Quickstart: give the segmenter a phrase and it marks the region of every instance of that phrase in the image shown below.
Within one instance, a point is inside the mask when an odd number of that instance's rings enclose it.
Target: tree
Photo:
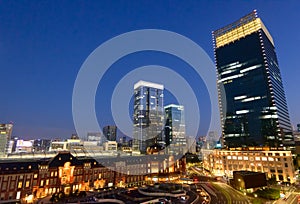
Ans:
[[[272,177],[268,179],[267,183],[269,184],[267,185],[273,185],[277,184],[276,177],[277,176],[272,175]]]

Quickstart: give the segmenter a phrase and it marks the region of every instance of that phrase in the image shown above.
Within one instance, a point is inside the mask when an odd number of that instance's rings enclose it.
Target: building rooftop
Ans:
[[[177,109],[183,110],[184,108],[184,106],[182,105],[171,104],[164,106],[165,109],[170,108],[179,108]]]
[[[215,46],[215,48],[218,48],[235,41],[246,36],[251,34],[261,29],[262,29],[270,41],[273,45],[274,47],[274,42],[272,37],[260,18],[258,18],[256,9],[254,11],[234,22],[228,25],[217,30],[213,31],[213,38]]]
[[[150,82],[145,81],[142,80],[138,81],[138,82],[134,84],[134,89],[138,88],[139,87],[149,87],[158,89],[163,90],[164,88],[165,87],[161,84]]]

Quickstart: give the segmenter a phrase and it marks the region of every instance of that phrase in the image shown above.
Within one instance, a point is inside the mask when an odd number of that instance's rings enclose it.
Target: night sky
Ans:
[[[9,1],[0,1],[0,62],[1,78],[0,82],[1,90],[0,122],[5,123],[10,121],[14,123],[13,135],[27,139],[32,138],[66,138],[75,132],[72,116],[72,98],[73,86],[79,69],[91,52],[104,42],[123,33],[139,29],[162,29],[176,32],[189,38],[201,46],[213,60],[213,49],[211,32],[234,21],[256,9],[274,39],[285,90],[291,121],[293,126],[300,122],[300,116],[299,101],[300,97],[299,86],[300,66],[299,68],[300,26],[299,1],[163,1]],[[111,92],[119,79],[134,67],[152,64],[157,64],[170,67],[179,72],[187,65],[175,58],[161,53],[144,52],[130,55],[116,63],[108,72],[101,83],[106,88],[104,92],[97,92],[96,101],[96,111],[102,114],[98,120],[101,125],[114,124],[109,112]],[[199,100],[200,110],[204,110],[204,119],[208,114],[207,90],[200,85],[195,92]],[[192,86],[198,79],[191,74],[183,73]],[[165,103],[175,102],[172,94],[166,93]],[[205,122],[200,123],[200,135],[205,135]],[[127,68],[120,71],[120,67]]]

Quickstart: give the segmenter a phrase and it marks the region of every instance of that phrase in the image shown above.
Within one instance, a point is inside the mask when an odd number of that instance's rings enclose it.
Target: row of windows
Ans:
[[[221,151],[216,154],[223,155],[246,155],[253,156],[255,155],[260,156],[290,156],[290,153],[274,152],[243,152],[233,151],[229,152]]]
[[[7,181],[3,181],[0,186],[1,186],[1,190],[4,191],[8,189],[13,190],[17,188],[20,189],[25,187],[26,188],[30,187],[30,181],[28,180],[24,182],[26,183],[25,184],[21,181],[18,182],[14,181],[9,182]]]
[[[256,160],[254,161],[273,161],[271,162],[276,161],[287,161],[287,158],[281,158],[265,157],[257,157],[251,156],[253,157],[249,156],[251,157],[245,156],[227,156],[227,159],[230,160],[244,160],[248,161],[248,160],[252,161]],[[223,155],[223,160],[226,161],[226,157],[224,156]]]
[[[20,167],[15,166],[15,167],[8,168],[10,167],[8,167],[4,168],[0,167],[0,171],[3,170],[7,171],[12,170],[16,170]],[[23,167],[25,166],[21,166],[20,169],[23,170],[28,169],[29,170],[33,167],[30,165],[27,166]]]
[[[4,180],[2,181],[8,181],[9,179],[12,180],[17,180],[17,179],[21,180],[25,178],[30,179],[32,174],[28,174],[26,175],[21,175],[17,176],[19,175],[15,175],[9,176],[10,175],[5,175],[2,177],[1,177],[0,176],[0,180],[1,182],[1,178]]]

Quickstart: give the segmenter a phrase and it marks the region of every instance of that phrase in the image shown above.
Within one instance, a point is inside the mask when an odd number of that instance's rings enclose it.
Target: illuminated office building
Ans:
[[[274,149],[267,147],[251,147],[247,148],[239,148],[227,150],[213,149],[215,150],[202,150],[203,160],[203,164],[204,168],[212,172],[214,175],[221,176],[225,175],[229,178],[233,178],[233,171],[242,171],[261,172],[265,173],[268,178],[275,177],[277,181],[294,183],[296,180],[295,173],[295,168],[293,162],[293,157],[291,151],[278,151],[276,147]]]
[[[179,105],[170,104],[170,105],[164,107],[165,111],[165,118],[166,122],[165,129],[165,141],[167,149],[169,150],[168,153],[173,154],[184,154],[187,150],[187,143],[185,129],[184,107],[185,106]]]
[[[13,124],[0,124],[0,155],[2,155],[2,156],[7,154],[8,152],[9,146],[9,142],[11,139],[12,127],[13,129]]]
[[[133,143],[133,151],[139,151],[144,154],[148,148],[157,143],[163,143],[164,112],[163,103],[163,85],[150,82],[142,81],[138,81],[134,86],[134,112],[133,116],[134,130],[133,134],[134,138]]]
[[[105,126],[103,129],[103,134],[107,140],[112,141],[116,141],[117,133],[117,127],[115,126]]]
[[[213,32],[215,59],[218,76],[218,88],[222,127],[222,136],[226,147],[253,146],[265,146],[280,147],[284,144],[289,145],[293,144],[292,128],[290,122],[284,90],[273,39],[261,20],[257,15],[256,11],[254,11],[235,22]]]

